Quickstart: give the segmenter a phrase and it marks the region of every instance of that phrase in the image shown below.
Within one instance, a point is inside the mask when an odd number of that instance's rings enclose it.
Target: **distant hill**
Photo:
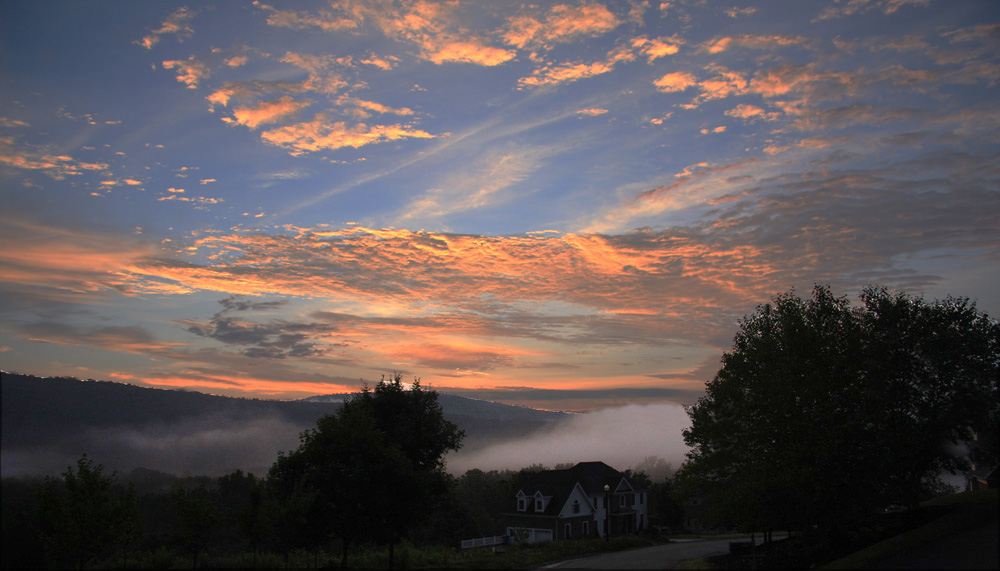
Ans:
[[[280,451],[296,448],[300,432],[313,427],[320,416],[337,411],[347,395],[329,395],[294,401],[279,401],[225,397],[186,391],[154,389],[119,383],[68,378],[46,378],[2,372],[2,466],[3,476],[59,472],[85,452],[96,461],[124,472],[143,467],[183,475],[220,475],[238,468],[263,475]],[[466,431],[464,451],[501,441],[525,437],[570,415],[466,398],[456,395],[438,394],[445,416]]]

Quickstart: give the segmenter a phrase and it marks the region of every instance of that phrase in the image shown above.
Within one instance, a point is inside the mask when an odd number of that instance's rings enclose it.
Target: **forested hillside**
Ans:
[[[238,469],[262,474],[278,451],[296,447],[300,432],[315,425],[317,418],[340,409],[345,394],[298,401],[278,401],[215,396],[195,392],[147,388],[113,382],[42,377],[4,372],[2,376],[2,446],[4,475],[61,472],[84,452],[124,471],[141,466],[173,473],[219,475]],[[471,449],[501,440],[523,437],[568,415],[469,399],[453,395],[440,395],[445,417],[466,431],[465,449]]]

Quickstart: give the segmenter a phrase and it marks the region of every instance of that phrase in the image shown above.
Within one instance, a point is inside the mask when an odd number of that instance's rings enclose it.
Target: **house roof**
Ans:
[[[530,498],[539,492],[550,500],[542,512],[534,511],[534,501],[529,501],[527,513],[546,515],[557,515],[578,483],[588,498],[604,494],[604,485],[609,485],[614,492],[624,480],[629,489],[634,487],[625,475],[602,462],[581,462],[570,468],[559,470],[547,470],[530,475],[525,479],[520,487],[520,491]]]

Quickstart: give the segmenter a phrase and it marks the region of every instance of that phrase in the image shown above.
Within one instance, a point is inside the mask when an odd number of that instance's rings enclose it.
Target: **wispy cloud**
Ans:
[[[431,133],[403,124],[382,125],[350,124],[343,121],[338,121],[326,114],[316,114],[311,121],[294,124],[269,130],[262,133],[261,138],[268,143],[286,148],[294,154],[324,150],[334,150],[346,147],[359,148],[363,146],[388,141],[413,138],[434,138]]]
[[[813,21],[820,21],[848,17],[856,15],[863,15],[872,11],[878,11],[886,15],[890,15],[905,7],[923,7],[930,4],[930,0],[841,0],[824,8]]]
[[[67,362],[95,370],[121,358],[117,373],[234,394],[302,395],[317,387],[351,384],[377,370],[402,370],[464,388],[524,385],[565,389],[662,386],[694,392],[711,375],[739,317],[778,291],[826,283],[847,294],[875,280],[915,292],[986,294],[997,273],[997,152],[1000,112],[993,103],[1000,76],[995,15],[978,4],[951,11],[943,4],[885,0],[845,0],[799,9],[697,2],[583,1],[532,4],[375,0],[333,0],[294,6],[261,0],[245,6],[153,7],[125,53],[104,27],[119,15],[134,21],[150,6],[131,4],[127,15],[98,4],[75,17],[25,5],[41,24],[24,37],[26,65],[10,70],[12,95],[0,118],[0,163],[6,211],[0,238],[0,337],[6,358],[26,360],[34,352],[50,371]],[[86,65],[55,68],[34,59],[58,41],[79,47],[81,61],[102,61],[113,73],[96,82]],[[160,82],[143,80],[150,67]]]
[[[189,9],[185,6],[180,8],[167,17],[166,19],[158,29],[152,31],[141,39],[136,41],[135,43],[147,49],[151,49],[158,44],[162,36],[170,34],[175,35],[180,42],[192,36],[194,32],[190,25],[190,20],[198,13]]]
[[[657,89],[663,92],[679,92],[691,88],[697,84],[697,79],[693,74],[686,72],[672,72],[664,75],[658,79],[653,83]]]
[[[256,0],[253,4],[262,10],[269,13],[267,23],[272,26],[298,30],[315,29],[327,32],[354,29],[358,27],[358,22],[342,11],[332,7],[326,10],[320,10],[316,15],[292,10],[280,10]]]
[[[211,70],[207,64],[194,56],[190,56],[188,60],[168,60],[162,62],[163,68],[176,71],[178,82],[184,83],[190,89],[197,89],[200,82],[211,76]]]
[[[504,195],[504,191],[524,180],[543,164],[543,158],[551,152],[536,148],[505,149],[486,155],[462,171],[445,176],[438,187],[431,189],[402,208],[396,223],[403,224],[423,222],[457,213],[496,205],[512,199],[510,195]]]
[[[511,19],[502,35],[507,44],[520,48],[551,49],[553,44],[570,42],[582,36],[597,36],[609,32],[621,24],[621,20],[604,5],[596,2],[585,2],[578,5],[559,4],[546,10],[535,7],[526,8],[518,15]]]
[[[255,130],[260,125],[275,123],[294,115],[303,109],[310,106],[313,102],[307,101],[296,101],[289,96],[285,96],[278,99],[263,102],[251,107],[241,107],[233,110],[233,118],[223,118],[224,121],[239,125],[244,125]]]

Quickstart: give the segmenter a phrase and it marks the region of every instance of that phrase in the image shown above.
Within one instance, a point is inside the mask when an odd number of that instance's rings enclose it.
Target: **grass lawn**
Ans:
[[[819,536],[797,535],[788,543],[781,541],[776,542],[761,562],[763,567],[789,568],[818,566],[827,569],[877,568],[882,560],[985,523],[998,517],[998,490],[984,490],[976,492],[943,496],[923,503],[919,511],[888,514],[860,524],[848,533],[855,545],[864,546],[850,551],[847,545],[833,545]],[[749,562],[727,555],[689,560],[681,564],[681,569],[727,569],[750,568]]]
[[[460,550],[449,547],[423,547],[401,546],[397,548],[395,565],[399,568],[494,569],[520,569],[537,567],[552,562],[580,557],[598,553],[644,547],[669,542],[666,536],[615,536],[609,541],[593,538],[503,546],[503,553],[496,553],[489,547]],[[360,568],[388,568],[387,552],[369,552],[351,561],[351,565]]]
[[[923,509],[939,510],[941,515],[921,526],[881,541],[852,554],[821,566],[826,569],[853,569],[876,566],[878,561],[909,550],[917,546],[931,542],[982,524],[998,517],[998,490],[994,489],[939,497],[922,504]]]

